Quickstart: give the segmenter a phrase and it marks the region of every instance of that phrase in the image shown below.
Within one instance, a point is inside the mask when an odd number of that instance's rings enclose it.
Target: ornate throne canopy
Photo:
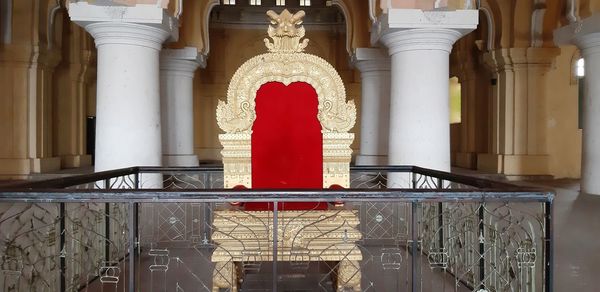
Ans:
[[[347,132],[354,126],[356,118],[356,109],[353,101],[347,101],[344,85],[335,68],[321,58],[303,52],[310,40],[304,39],[305,31],[302,22],[304,11],[292,14],[286,9],[280,15],[271,10],[266,13],[270,18],[271,24],[268,28],[268,35],[271,40],[265,38],[265,44],[269,52],[252,58],[239,67],[229,85],[226,102],[220,100],[217,109],[217,120],[219,127],[226,133],[218,135],[223,147],[222,153],[224,166],[225,187],[229,188],[241,185],[252,188],[252,129],[257,116],[256,111],[256,101],[257,91],[264,85],[270,82],[279,82],[287,86],[296,82],[306,83],[313,87],[318,99],[317,117],[321,127],[322,138],[323,188],[335,185],[349,187],[349,165],[352,151],[350,147],[355,135]]]
[[[350,147],[355,135],[347,132],[355,125],[356,111],[353,101],[347,102],[342,80],[333,67],[321,58],[302,52],[308,44],[302,24],[303,11],[293,14],[285,10],[280,14],[271,11],[267,13],[271,20],[268,30],[269,39],[264,39],[269,52],[252,58],[243,64],[233,76],[227,92],[227,102],[220,101],[217,110],[218,124],[225,133],[218,136],[223,146],[224,182],[226,189],[242,185],[248,188],[280,188],[286,185],[293,188],[325,188],[335,185],[349,188],[349,165],[352,151]],[[289,202],[275,215],[262,203],[247,202],[244,210],[227,210],[215,212],[215,232],[212,238],[217,245],[211,260],[216,263],[213,278],[213,292],[223,287],[237,292],[237,265],[244,261],[245,254],[251,254],[253,261],[338,261],[336,276],[338,291],[349,289],[360,291],[361,276],[358,268],[362,255],[355,243],[362,235],[357,229],[359,222],[356,210],[328,209],[326,203]],[[257,242],[258,250],[246,250],[238,238]],[[271,249],[273,229],[277,232],[277,254]],[[277,216],[278,227],[272,226],[273,216]],[[286,169],[288,161],[294,165]],[[276,171],[269,169],[274,164]]]

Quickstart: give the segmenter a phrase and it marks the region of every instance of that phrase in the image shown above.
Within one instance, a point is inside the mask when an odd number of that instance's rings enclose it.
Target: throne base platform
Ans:
[[[329,262],[330,271],[336,291],[360,291],[360,262],[363,256],[355,242],[361,239],[361,234],[357,229],[359,221],[357,210],[334,209],[330,210],[300,211],[279,211],[275,220],[273,211],[247,211],[237,210],[215,211],[213,224],[215,229],[212,239],[216,246],[211,259],[215,264],[213,275],[213,292],[223,288],[238,291],[240,281],[246,275],[257,274],[263,269],[270,269],[274,258],[284,266],[300,269],[308,268],[311,262]],[[277,256],[273,256],[275,247]],[[278,229],[274,233],[274,225]]]

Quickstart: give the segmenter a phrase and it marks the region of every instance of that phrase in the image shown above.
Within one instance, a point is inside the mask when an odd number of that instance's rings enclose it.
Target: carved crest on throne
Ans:
[[[304,11],[300,11],[292,15],[286,8],[280,15],[270,9],[267,14],[270,18],[271,25],[268,28],[268,34],[273,42],[269,41],[266,37],[264,40],[266,46],[270,52],[291,53],[304,51],[308,44],[309,39],[299,40],[305,36],[305,30],[302,24],[305,13]]]

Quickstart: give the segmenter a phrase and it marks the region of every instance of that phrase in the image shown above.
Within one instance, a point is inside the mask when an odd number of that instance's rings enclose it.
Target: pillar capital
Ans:
[[[372,30],[371,42],[374,44],[380,42],[389,48],[389,54],[392,55],[402,51],[421,50],[441,50],[450,53],[452,46],[457,40],[477,27],[478,21],[478,10],[438,11],[425,11],[418,9],[390,9],[387,14],[382,15],[379,20],[375,23],[375,29]]]
[[[582,56],[585,57],[594,54],[600,54],[600,32],[596,33],[590,34],[578,37],[575,43],[577,47],[579,47],[582,52]]]
[[[554,31],[554,40],[557,45],[565,45],[572,44],[577,46],[582,52],[584,59],[587,55],[596,54],[600,54],[600,14],[597,14],[560,28]]]
[[[91,34],[95,41],[97,47],[107,44],[122,44],[136,46],[143,46],[159,50],[162,48],[162,44],[165,40],[169,39],[173,41],[178,39],[178,20],[168,14],[166,10],[156,5],[144,4],[138,4],[134,6],[104,6],[89,4],[86,2],[71,2],[68,7],[69,15],[71,20],[84,28]]]
[[[151,48],[158,51],[162,48],[162,43],[169,37],[169,32],[162,29],[146,25],[134,23],[112,22],[96,22],[85,26],[85,29],[91,34],[95,41],[97,47],[110,44],[122,45],[141,46]]]
[[[377,48],[357,48],[352,56],[351,63],[362,73],[386,71],[391,71],[391,61],[385,49]]]
[[[492,72],[496,73],[509,70],[512,70],[512,60],[510,59],[509,50],[507,49],[499,49],[490,51],[483,54],[483,62]]]
[[[386,33],[380,39],[383,44],[389,48],[390,55],[405,51],[422,50],[441,50],[450,53],[453,45],[464,34],[459,31],[451,29],[425,28],[414,28],[416,29],[397,30]]]
[[[525,65],[529,67],[536,67],[544,69],[550,69],[554,63],[555,59],[560,53],[560,48],[538,48],[530,47],[528,48],[512,48],[508,49],[508,54],[511,62],[513,66],[521,66]]]
[[[560,48],[538,48],[530,47],[528,48],[504,48],[491,51],[484,54],[483,57],[485,64],[494,72],[510,71],[516,68],[525,66],[530,67],[537,67],[543,69],[549,70],[554,63],[555,59],[560,53]]]
[[[197,49],[193,47],[186,47],[182,49],[163,49],[160,54],[160,70],[168,72],[170,74],[186,76],[191,78],[198,67],[205,68],[206,66],[206,59],[205,55],[198,53]]]

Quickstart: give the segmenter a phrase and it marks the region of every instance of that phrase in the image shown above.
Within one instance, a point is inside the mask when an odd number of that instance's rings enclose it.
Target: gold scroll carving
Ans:
[[[323,187],[328,187],[334,184],[349,188],[349,166],[352,151],[350,145],[354,138],[354,133],[347,133],[356,123],[356,108],[353,101],[346,101],[346,92],[341,78],[334,68],[322,58],[302,52],[308,43],[307,39],[302,40],[305,33],[302,24],[303,11],[293,14],[285,10],[280,14],[271,11],[267,13],[272,20],[268,32],[272,42],[265,39],[269,52],[252,58],[239,67],[231,80],[227,93],[227,101],[219,101],[217,109],[217,121],[219,126],[225,133],[218,136],[224,148],[222,152],[224,167],[225,187],[229,188],[238,185],[251,187],[251,151],[250,144],[252,126],[256,117],[254,100],[258,89],[267,82],[280,82],[287,85],[293,82],[306,82],[316,90],[318,97],[318,118],[322,127],[323,139]]]

